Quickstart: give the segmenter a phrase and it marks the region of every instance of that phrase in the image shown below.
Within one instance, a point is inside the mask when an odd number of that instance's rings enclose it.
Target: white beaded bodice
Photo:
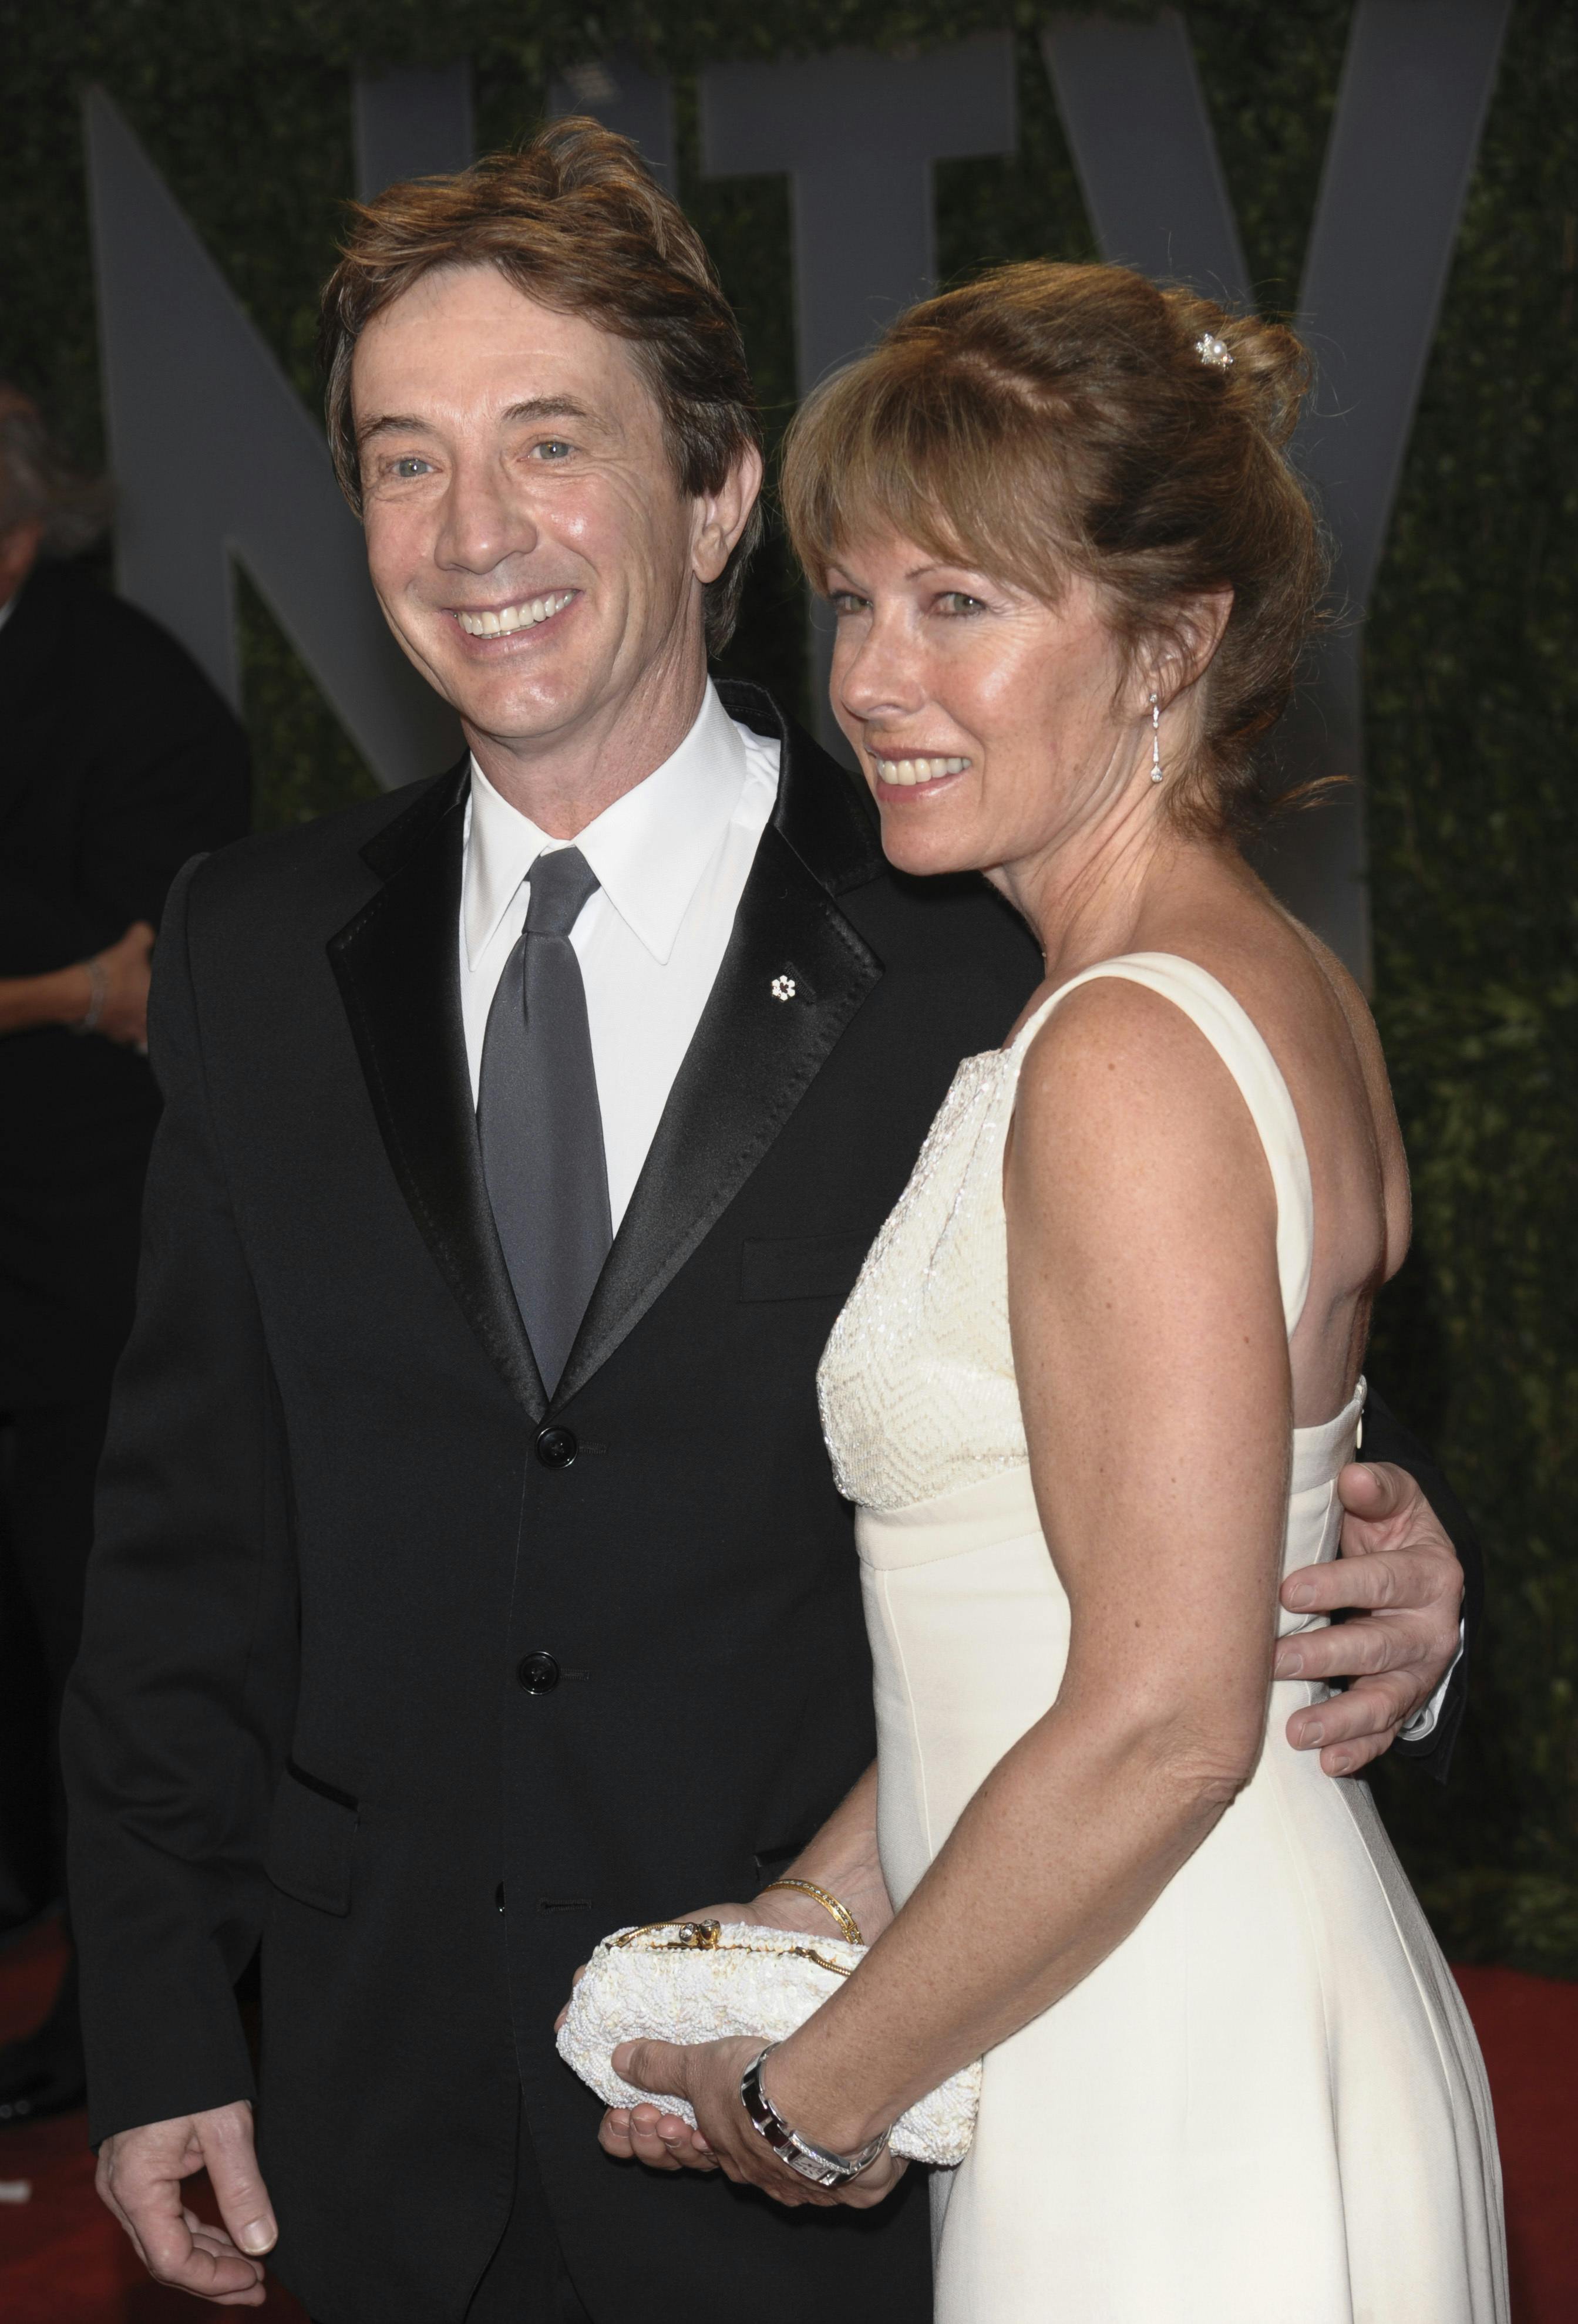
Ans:
[[[1262,1037],[1235,999],[1207,972],[1176,955],[1140,953],[1103,962],[1061,986],[1029,1019],[1009,1047],[964,1059],[936,1117],[908,1185],[879,1233],[825,1350],[817,1378],[823,1428],[841,1493],[864,1508],[890,1512],[951,1492],[1029,1462],[1010,1337],[1006,1223],[1002,1189],[1004,1149],[1024,1056],[1048,1014],[1072,990],[1098,977],[1120,976],[1160,992],[1190,1016],[1232,1070],[1259,1129],[1277,1190],[1278,1266],[1289,1331],[1304,1305],[1313,1240],[1313,1204],[1307,1161],[1290,1094]]]
[[[1001,1190],[1004,1144],[1012,1112],[1020,1057],[1016,1047],[964,1058],[934,1121],[905,1192],[881,1230],[825,1350],[817,1378],[823,1425],[840,1492],[865,1508],[893,1508],[932,1497],[1029,1460],[1008,1331],[1006,1228]]]

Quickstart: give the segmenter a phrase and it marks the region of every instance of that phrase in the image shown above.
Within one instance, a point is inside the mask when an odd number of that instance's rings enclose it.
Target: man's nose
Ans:
[[[525,554],[537,546],[538,530],[523,500],[510,490],[507,477],[495,463],[490,462],[457,463],[447,494],[434,554],[442,567],[486,574],[512,555]]]

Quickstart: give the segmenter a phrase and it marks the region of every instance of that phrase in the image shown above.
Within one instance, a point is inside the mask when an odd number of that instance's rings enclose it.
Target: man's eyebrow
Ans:
[[[386,414],[369,420],[358,426],[355,438],[359,447],[376,436],[383,433],[428,434],[434,432],[431,424],[415,416]]]
[[[519,422],[557,418],[571,418],[597,422],[600,416],[572,396],[561,394],[528,399],[507,407],[503,416],[507,420]]]

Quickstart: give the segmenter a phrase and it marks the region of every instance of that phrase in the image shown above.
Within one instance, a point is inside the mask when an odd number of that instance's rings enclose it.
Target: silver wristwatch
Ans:
[[[877,2159],[888,2144],[889,2133],[885,2130],[852,2155],[840,2155],[801,2138],[779,2115],[761,2085],[762,2064],[776,2044],[767,2044],[750,2063],[741,2079],[741,2098],[751,2124],[781,2162],[803,2178],[824,2188],[842,2184],[858,2175]]]

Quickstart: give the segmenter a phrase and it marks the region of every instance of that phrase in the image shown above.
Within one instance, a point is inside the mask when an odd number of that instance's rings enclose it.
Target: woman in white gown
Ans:
[[[918,309],[801,415],[785,482],[796,545],[839,614],[833,700],[879,804],[889,857],[915,873],[983,872],[1037,930],[1047,977],[1004,1049],[965,1061],[828,1345],[819,1379],[827,1439],[856,1520],[875,1665],[880,1750],[873,1842],[897,1915],[851,1982],[762,2067],[770,2103],[806,2139],[851,2155],[963,2062],[986,2056],[977,2138],[963,2168],[933,2180],[939,2324],[1503,2324],[1507,2303],[1498,2165],[1483,2067],[1455,1987],[1360,1781],[1331,1779],[1284,1737],[1288,1712],[1324,1690],[1269,1676],[1282,1573],[1336,1553],[1335,1479],[1355,1446],[1369,1307],[1407,1242],[1407,1172],[1374,1028],[1347,974],[1248,872],[1232,837],[1253,795],[1249,748],[1285,703],[1323,579],[1315,525],[1284,456],[1306,375],[1290,335],[1112,268],[1012,268]],[[685,2052],[706,2159],[790,2200],[808,2197],[746,2123],[736,2093],[746,2043]],[[835,2199],[879,2200],[899,2167],[883,2154]]]

